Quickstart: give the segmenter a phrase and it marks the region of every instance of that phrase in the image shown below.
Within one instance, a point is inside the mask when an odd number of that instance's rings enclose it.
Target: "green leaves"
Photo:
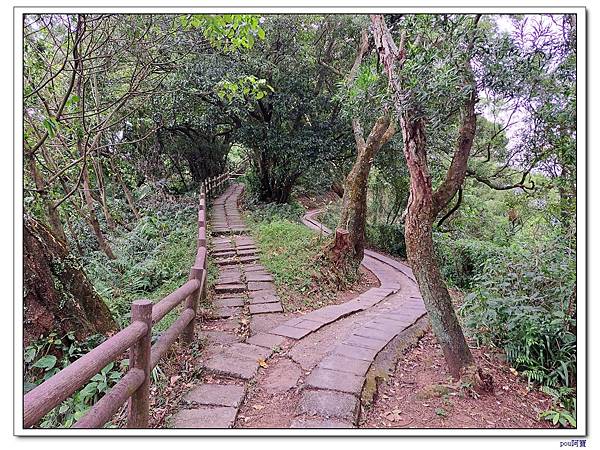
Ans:
[[[576,419],[569,412],[563,409],[558,410],[548,410],[540,413],[540,417],[546,420],[551,421],[554,426],[560,423],[561,426],[566,427],[569,425],[574,428],[577,428]]]
[[[51,369],[56,365],[57,359],[55,356],[51,355],[47,355],[37,360],[33,365],[33,367],[43,369],[47,371]]]
[[[574,391],[571,387],[576,375],[576,338],[572,331],[574,323],[574,305],[569,306],[569,299],[573,292],[575,268],[567,244],[559,237],[548,241],[519,243],[519,248],[513,248],[488,259],[470,294],[465,296],[461,312],[470,333],[478,342],[499,347],[505,351],[507,359],[528,382],[540,386],[544,392],[555,397],[555,403],[564,405],[561,409],[569,411],[574,398]],[[543,417],[564,426],[571,422],[558,408]]]
[[[53,139],[55,136],[59,125],[55,118],[51,117],[50,118],[46,118],[42,123],[43,126],[46,130],[50,139]]]
[[[67,108],[79,102],[80,98],[79,96],[74,94],[69,98],[65,104],[65,108],[66,106]]]
[[[226,14],[222,15],[210,15],[190,14],[179,18],[181,25],[184,29],[191,28],[201,29],[204,35],[212,45],[226,52],[233,52],[242,49],[248,50],[254,46],[256,35],[260,40],[265,40],[265,31],[259,26],[260,20],[259,16],[253,15]]]
[[[222,99],[227,99],[228,102],[232,102],[234,99],[243,100],[241,101],[254,99],[258,100],[263,98],[270,93],[274,92],[273,87],[268,84],[265,79],[259,79],[252,75],[239,78],[235,81],[222,80],[214,88],[218,96]]]

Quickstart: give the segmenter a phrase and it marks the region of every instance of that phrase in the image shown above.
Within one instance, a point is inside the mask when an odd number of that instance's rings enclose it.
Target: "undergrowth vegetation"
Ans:
[[[461,312],[468,329],[477,342],[502,348],[506,352],[507,360],[530,382],[541,386],[542,390],[555,398],[555,409],[543,415],[556,423],[575,425],[576,417],[575,389],[576,365],[575,258],[568,246],[560,239],[545,241],[541,239],[523,246],[516,244],[502,254],[498,253],[484,262],[481,272],[473,281],[474,289],[465,297]]]
[[[110,238],[116,258],[112,260],[99,250],[89,249],[82,261],[83,267],[95,289],[109,307],[114,318],[122,329],[130,323],[130,306],[132,301],[145,298],[156,302],[175,290],[187,281],[190,268],[195,258],[197,242],[197,197],[191,194],[179,196],[174,203],[152,196],[144,200],[143,218],[132,224],[131,230],[121,230]],[[92,335],[84,341],[78,341],[72,332],[63,337],[52,333],[42,337],[27,347],[24,354],[25,388],[27,392],[94,348],[107,338],[102,335]],[[122,377],[128,366],[128,358],[107,365],[80,390],[48,414],[40,424],[41,428],[70,427]],[[153,340],[177,319],[177,308],[153,327]],[[215,273],[215,269],[208,272],[208,284],[214,282]],[[160,378],[161,369],[159,364],[152,373],[155,379]]]
[[[85,269],[97,290],[105,301],[121,326],[128,324],[131,302],[137,299],[145,298],[156,301],[178,288],[188,279],[190,269],[195,257],[197,245],[197,207],[195,196],[180,196],[177,203],[157,203],[147,208],[143,216],[131,230],[114,238],[113,243],[116,259],[112,260],[100,252],[91,253],[85,261]],[[157,325],[156,331],[160,332],[172,323],[173,316],[166,318]]]

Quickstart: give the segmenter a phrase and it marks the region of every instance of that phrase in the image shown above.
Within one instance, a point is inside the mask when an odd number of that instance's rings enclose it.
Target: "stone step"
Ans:
[[[229,298],[218,298],[213,301],[214,306],[221,308],[222,307],[243,307],[245,303],[243,298],[239,297],[233,297]]]
[[[351,394],[339,392],[323,390],[308,390],[304,389],[298,404],[297,412],[301,415],[306,415],[312,417],[319,416],[323,418],[332,418],[355,424],[358,418],[359,410],[359,403],[358,398]]]
[[[275,288],[274,284],[272,282],[260,281],[248,281],[248,290],[253,291],[269,291],[274,292]]]
[[[258,362],[254,360],[240,357],[236,355],[220,354],[212,357],[201,364],[201,367],[210,372],[219,375],[228,376],[245,380],[250,380],[256,375],[258,368]]]
[[[255,345],[272,349],[272,348],[280,346],[286,339],[282,336],[275,335],[268,333],[257,333],[246,340],[247,343]]]
[[[189,404],[207,406],[220,406],[238,408],[240,405],[245,395],[245,387],[233,384],[201,384],[190,391],[183,397],[183,401]]]
[[[236,283],[238,284],[222,284],[215,285],[214,289],[217,294],[236,293],[238,293],[245,292],[247,289],[245,284],[241,283]]]
[[[185,409],[181,410],[173,416],[170,421],[173,428],[232,428],[234,424],[237,413],[237,408],[227,407],[200,406],[194,409]]]
[[[221,259],[216,259],[215,262],[220,266],[229,266],[238,264],[238,259],[236,258],[225,258]]]
[[[273,276],[265,273],[250,272],[245,274],[245,278],[247,282],[272,282],[273,280]]]
[[[243,308],[239,307],[218,307],[215,311],[214,316],[218,318],[227,318],[239,315],[241,315],[243,311]]]
[[[251,315],[259,314],[272,313],[276,313],[283,312],[283,309],[281,303],[262,303],[260,304],[253,304],[249,305],[249,311]]]

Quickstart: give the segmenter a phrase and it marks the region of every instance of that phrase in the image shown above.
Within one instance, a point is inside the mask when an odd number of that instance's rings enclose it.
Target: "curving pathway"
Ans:
[[[211,216],[211,254],[219,266],[219,278],[215,287],[215,317],[202,326],[209,343],[198,364],[204,371],[203,383],[188,392],[182,402],[182,408],[172,419],[171,424],[176,427],[211,428],[239,427],[348,428],[357,426],[360,410],[360,398],[367,373],[376,357],[394,338],[412,325],[426,312],[410,267],[377,252],[366,250],[362,264],[380,280],[380,286],[369,290],[342,304],[328,306],[302,315],[284,313],[271,276],[259,262],[259,253],[242,220],[237,204],[244,185],[233,184],[215,201]],[[270,399],[258,423],[246,422],[238,412],[252,409],[248,406],[260,396]],[[316,220],[319,210],[310,210],[303,217],[303,224],[326,235],[332,232]],[[249,338],[240,337],[240,327],[249,330]]]
[[[385,305],[374,312],[370,318],[352,329],[340,343],[333,345],[330,352],[317,363],[306,380],[303,394],[298,405],[298,415],[291,427],[317,427],[321,428],[340,427],[348,428],[355,426],[359,418],[360,406],[359,401],[366,375],[377,354],[385,348],[393,338],[408,328],[426,313],[425,308],[410,269],[403,264],[376,252],[366,250],[362,265],[369,269],[381,281],[381,288],[373,288],[341,306],[349,305],[350,310],[364,311],[379,304],[385,299]],[[327,235],[332,232],[314,218],[321,210],[315,209],[307,212],[303,218],[303,223],[313,229]]]

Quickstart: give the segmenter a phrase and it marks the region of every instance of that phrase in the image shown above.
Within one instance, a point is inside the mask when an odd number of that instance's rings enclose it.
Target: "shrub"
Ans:
[[[500,257],[506,249],[490,242],[475,239],[461,238],[457,238],[447,233],[433,233],[436,253],[442,274],[447,282],[452,285],[462,288],[467,288],[471,287],[475,279],[483,273],[484,267],[487,261]]]
[[[406,248],[404,236],[404,225],[392,224],[390,225],[382,223],[378,223],[376,224],[367,224],[366,233],[367,242],[374,247],[379,249],[392,255],[399,256],[406,259]]]
[[[465,297],[461,312],[470,333],[478,342],[503,348],[509,362],[531,382],[542,386],[546,391],[554,396],[558,408],[565,409],[567,414],[574,418],[574,388],[576,375],[575,292],[575,254],[559,239],[549,241],[537,241],[526,243],[517,243],[507,252],[498,254],[485,263],[481,274],[476,277],[476,289]],[[550,420],[569,420],[565,415],[549,414]]]

